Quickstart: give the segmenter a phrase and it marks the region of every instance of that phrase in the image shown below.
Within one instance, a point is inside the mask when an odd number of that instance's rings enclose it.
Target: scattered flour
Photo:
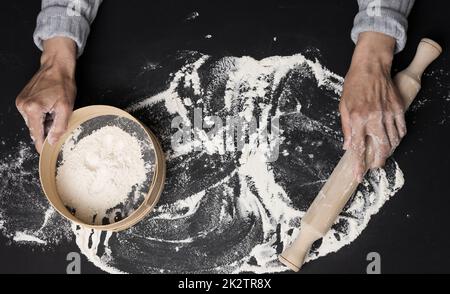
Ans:
[[[230,166],[227,155],[219,152],[221,141],[207,140],[205,134],[197,136],[198,142],[188,142],[168,150],[168,182],[161,198],[161,203],[147,221],[128,231],[112,234],[113,243],[100,242],[109,251],[102,253],[98,249],[101,232],[76,230],[77,239],[85,239],[93,234],[98,242],[90,246],[81,246],[82,253],[106,271],[147,272],[255,272],[260,273],[286,271],[285,267],[277,261],[278,254],[296,237],[300,221],[309,203],[324,183],[339,158],[341,142],[337,102],[342,89],[343,78],[326,69],[317,60],[312,61],[299,54],[283,57],[277,56],[258,60],[248,57],[227,57],[212,62],[210,56],[200,55],[173,74],[166,90],[130,106],[127,110],[151,117],[153,113],[164,113],[181,117],[185,125],[190,125],[194,105],[202,107],[206,115],[220,115],[224,111],[246,118],[257,112],[262,116],[260,128],[264,128],[270,118],[277,117],[286,119],[280,143],[290,140],[282,157],[272,164],[266,162],[263,150],[251,148],[249,141],[240,154],[231,155],[233,162]],[[312,260],[336,251],[355,240],[367,225],[372,215],[378,212],[382,205],[404,185],[403,174],[395,162],[390,162],[387,168],[370,172],[363,184],[330,231],[311,252],[306,260]],[[314,100],[308,101],[310,93],[295,92],[295,87],[303,82],[315,81]],[[215,169],[213,180],[201,173],[196,176],[194,167],[196,162],[206,170],[211,164]],[[168,261],[163,267],[156,256],[168,256],[175,260],[185,259],[187,264]],[[317,111],[311,111],[312,104],[322,109],[327,102],[326,111],[333,110],[323,116]],[[232,240],[236,242],[223,248],[216,244]],[[205,248],[214,248],[214,257],[205,253]],[[194,152],[192,146],[204,145],[202,151]],[[124,258],[128,260],[128,266],[117,263]],[[182,89],[195,94],[186,97]],[[335,157],[336,162],[330,162],[327,156]],[[305,132],[305,137],[298,135],[299,130]],[[170,140],[170,133],[161,140]],[[166,199],[173,195],[173,202]],[[239,236],[240,231],[248,233]],[[128,250],[125,255],[120,250]],[[146,259],[139,258],[144,254]]]
[[[19,141],[12,146],[8,146],[8,151],[3,153],[0,159],[0,232],[6,237],[11,240],[16,236],[20,237],[20,233],[23,232],[37,238],[26,242],[20,242],[29,245],[33,245],[50,248],[67,241],[71,241],[73,237],[69,222],[62,218],[53,209],[42,192],[39,180],[38,169],[39,160],[38,155],[30,142]]]
[[[115,126],[104,126],[75,143],[73,136],[67,140],[62,149],[63,161],[57,170],[56,180],[58,192],[64,203],[71,208],[75,209],[77,217],[88,223],[94,222],[100,224],[107,210],[125,202],[131,193],[136,190],[146,179],[146,170],[139,143],[137,139],[120,128]],[[80,132],[74,131],[75,136]]]
[[[24,232],[16,232],[13,238],[13,241],[18,242],[28,242],[42,244],[47,244],[47,242],[35,236],[28,234]]]
[[[312,61],[299,54],[284,57],[276,56],[258,60],[248,57],[226,57],[219,59],[194,52],[186,58],[186,63],[173,74],[166,90],[143,100],[127,108],[148,125],[159,126],[155,131],[160,136],[168,154],[168,166],[167,183],[159,204],[147,219],[130,229],[119,233],[111,233],[82,229],[65,221],[46,203],[41,194],[36,170],[30,171],[29,167],[37,166],[37,159],[33,150],[21,143],[19,150],[0,162],[1,187],[0,192],[0,231],[12,240],[29,244],[53,246],[67,234],[67,228],[75,235],[75,240],[82,253],[99,268],[112,273],[135,272],[255,272],[259,273],[283,271],[287,269],[277,261],[277,255],[296,237],[300,221],[313,198],[324,183],[339,158],[341,141],[337,103],[344,79],[322,66],[317,60]],[[173,151],[170,147],[170,119],[179,115],[189,126],[194,106],[202,106],[206,116],[221,115],[232,113],[244,117],[258,112],[265,119],[280,117],[282,154],[275,163],[267,163],[259,149],[245,148],[238,154],[220,154],[215,151],[222,141],[207,140],[189,143],[206,145],[203,151],[193,153],[191,146],[180,145]],[[403,174],[395,162],[390,160],[386,168],[370,172],[331,230],[307,257],[309,261],[336,251],[355,240],[362,232],[371,218],[404,184]],[[88,167],[98,167],[98,157],[78,157],[77,165],[88,173],[93,172]],[[122,192],[111,202],[108,206],[124,200]],[[28,220],[16,216],[25,209]],[[127,188],[139,182],[137,175]],[[79,147],[81,140],[71,148]],[[16,208],[10,203],[19,203]],[[17,183],[17,189],[10,183]]]
[[[190,13],[186,18],[187,21],[191,21],[194,20],[200,16],[200,15],[197,11],[193,11],[195,12]]]

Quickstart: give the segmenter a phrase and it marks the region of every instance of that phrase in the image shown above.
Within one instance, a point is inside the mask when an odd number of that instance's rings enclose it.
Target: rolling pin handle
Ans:
[[[414,78],[420,85],[421,78],[426,68],[442,53],[442,49],[440,45],[434,41],[427,38],[423,38],[420,42],[417,49],[416,53],[411,64],[407,67],[405,71],[410,74],[412,78]]]
[[[300,270],[310,250],[313,243],[317,240],[324,237],[312,227],[306,223],[302,222],[301,225],[299,235],[293,242],[290,247],[285,250],[279,257],[279,261],[292,270],[296,272]]]

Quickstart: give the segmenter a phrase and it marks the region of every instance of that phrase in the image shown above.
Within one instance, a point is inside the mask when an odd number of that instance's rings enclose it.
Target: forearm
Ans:
[[[43,41],[43,52],[41,56],[41,67],[49,69],[52,75],[57,75],[64,78],[74,79],[75,74],[77,50],[77,45],[72,39],[63,37],[56,37]]]
[[[64,37],[72,39],[77,44],[77,56],[79,56],[83,53],[90,30],[90,26],[95,18],[99,7],[102,1],[100,0],[42,0],[42,9],[38,16],[36,29],[34,33],[34,40],[37,46],[42,50],[44,49],[43,41],[57,37]]]
[[[396,42],[394,38],[384,34],[376,32],[362,32],[359,36],[352,58],[351,68],[358,67],[364,67],[370,70],[382,70],[389,74],[391,68]]]
[[[407,18],[411,10],[415,0],[358,0],[359,12],[355,17],[354,24],[351,35],[354,42],[357,43],[360,33],[368,31],[382,33],[395,39],[396,43],[394,52],[399,52],[404,48],[407,38],[406,34],[408,25]]]

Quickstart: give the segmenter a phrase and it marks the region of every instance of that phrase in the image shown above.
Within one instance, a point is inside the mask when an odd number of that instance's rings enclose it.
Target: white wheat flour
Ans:
[[[74,143],[81,130],[75,131],[70,139],[66,141],[62,149],[63,161],[57,170],[56,182],[58,192],[64,204],[76,210],[76,217],[91,224],[95,215],[95,223],[100,222],[107,210],[125,202],[132,191],[137,191],[146,179],[146,171],[142,151],[138,139],[118,127],[112,126],[105,126],[93,132],[89,135]]]

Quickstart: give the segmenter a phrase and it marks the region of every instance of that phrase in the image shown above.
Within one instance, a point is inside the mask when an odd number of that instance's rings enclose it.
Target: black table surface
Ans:
[[[131,81],[136,78],[143,66],[179,50],[193,50],[213,55],[251,56],[257,58],[303,52],[309,48],[319,48],[321,55],[321,63],[341,76],[345,76],[351,57],[354,45],[350,39],[350,32],[357,9],[356,1],[341,0],[329,1],[217,1],[131,1],[108,0],[103,3],[93,27],[85,53],[79,60],[77,75],[78,90],[77,107],[88,105],[93,101],[120,107],[124,104],[120,99],[133,90]],[[449,62],[450,26],[448,18],[449,2],[444,0],[426,1],[418,0],[409,18],[408,45],[404,51],[396,56],[394,67],[396,71],[405,67],[414,55],[416,45],[422,37],[431,37],[444,46],[444,53],[429,69],[423,80],[423,89],[418,98],[420,105],[407,115],[409,133],[394,155],[405,175],[406,183],[394,198],[386,203],[380,212],[373,217],[362,235],[349,246],[309,264],[303,273],[365,273],[367,264],[366,257],[369,252],[376,251],[382,256],[382,272],[387,273],[427,273],[448,272],[450,237],[446,232],[448,221],[450,202],[447,183],[449,179],[450,147],[450,103],[445,100],[450,98]],[[33,44],[32,36],[41,1],[5,1],[0,10],[0,136],[7,144],[0,147],[2,154],[15,142],[30,138],[22,120],[15,108],[14,99],[38,67],[40,52]],[[64,273],[67,265],[66,254],[77,250],[76,244],[61,246],[47,253],[9,244],[4,237],[0,237],[0,272],[14,273],[59,272]],[[83,273],[95,273],[102,272],[83,258]],[[195,10],[201,15],[193,22],[185,22],[186,17]],[[210,33],[214,38],[205,38]]]

